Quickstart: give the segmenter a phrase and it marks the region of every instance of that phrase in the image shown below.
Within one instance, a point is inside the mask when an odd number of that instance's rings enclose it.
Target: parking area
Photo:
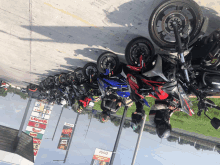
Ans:
[[[95,62],[100,54],[105,51],[111,51],[116,53],[120,56],[120,60],[124,61],[124,51],[127,44],[130,40],[138,36],[143,36],[149,38],[148,27],[148,20],[153,10],[162,0],[87,0],[66,0],[65,2],[56,0],[33,0],[16,2],[3,0],[0,3],[0,52],[1,56],[0,67],[0,78],[8,81],[18,86],[26,86],[28,82],[32,82],[37,83],[49,75],[54,75],[61,72],[66,72],[75,68],[84,66],[89,61]],[[202,0],[195,0],[202,8],[204,15],[209,17],[210,21],[207,34],[220,26],[220,1],[212,0],[208,1]]]

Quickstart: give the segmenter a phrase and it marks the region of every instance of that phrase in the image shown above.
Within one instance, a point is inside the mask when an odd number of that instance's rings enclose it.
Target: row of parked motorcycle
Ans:
[[[208,18],[204,17],[199,6],[194,1],[188,0],[184,1],[176,0],[170,0],[168,1],[163,1],[153,12],[150,18],[148,30],[151,38],[158,47],[171,52],[177,52],[177,56],[169,54],[156,54],[154,46],[149,39],[142,37],[137,37],[129,42],[125,50],[125,59],[127,64],[120,62],[118,56],[112,52],[106,52],[100,55],[97,60],[97,64],[93,63],[88,63],[82,68],[77,68],[72,72],[48,77],[37,86],[28,86],[28,90],[34,90],[39,89],[42,99],[47,99],[48,102],[55,101],[59,104],[64,104],[66,103],[70,106],[74,105],[80,98],[83,95],[91,96],[92,95],[104,97],[110,94],[114,94],[122,98],[130,98],[134,101],[140,101],[145,105],[149,106],[145,96],[148,95],[157,99],[165,100],[171,105],[179,108],[190,116],[195,113],[192,109],[192,103],[188,96],[192,94],[196,96],[198,100],[198,111],[197,115],[200,116],[203,110],[205,115],[209,107],[220,109],[216,104],[206,97],[220,92],[220,29],[216,30],[208,36],[202,37],[205,33],[208,26]],[[210,119],[213,127],[217,129],[220,125],[220,121],[216,118]],[[190,52],[186,55],[183,55],[187,49]]]

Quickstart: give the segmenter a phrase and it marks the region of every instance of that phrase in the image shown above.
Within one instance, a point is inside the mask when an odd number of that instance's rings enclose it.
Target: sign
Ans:
[[[48,124],[48,120],[42,119],[35,117],[31,116],[29,120],[30,121],[32,121],[44,124]]]
[[[47,119],[48,120],[50,116],[42,113],[37,112],[33,112],[32,111],[31,116],[37,117],[43,119]]]
[[[33,111],[40,111],[39,107],[34,107]]]
[[[34,138],[41,139],[42,141],[43,134],[33,132],[27,131],[25,133],[33,137]]]
[[[52,106],[46,105],[44,108],[47,110],[52,110],[53,107]]]
[[[35,102],[35,107],[40,107],[41,103],[39,102]]]
[[[37,128],[46,129],[46,126],[48,125],[43,124],[30,121],[29,120],[28,126],[36,127]]]
[[[29,126],[27,126],[26,131],[28,131],[36,133],[44,134],[45,132],[45,130],[43,129],[33,127]]]
[[[33,144],[33,148],[38,150],[40,146],[39,144]]]
[[[71,127],[74,127],[74,124],[70,124],[65,122],[64,125]]]
[[[34,156],[36,156],[38,152],[38,149],[34,149]]]
[[[41,144],[41,140],[36,138],[33,138],[33,143],[35,144],[39,144],[40,145]]]
[[[35,112],[37,112],[47,114],[51,114],[51,111],[46,109],[43,109],[43,111],[40,109],[36,107],[32,110]]]
[[[44,109],[44,104],[42,102],[39,108],[42,112]]]
[[[68,140],[62,139],[60,143],[60,144],[64,144],[67,145]]]
[[[71,138],[74,125],[75,124],[70,124],[65,122],[64,125],[61,135],[58,145],[58,149],[66,150],[68,146],[70,138]]]
[[[46,109],[44,109],[43,113],[46,114],[50,115],[51,113],[51,111]]]
[[[96,148],[95,152],[93,156],[93,158],[91,164],[92,165],[109,165],[111,156],[112,156],[112,152],[103,150]]]
[[[35,159],[37,155],[38,151],[40,147],[41,141],[43,137],[44,132],[45,134],[46,127],[48,123],[49,118],[52,111],[53,106],[52,106],[45,104],[42,102],[37,101],[36,103],[35,101],[35,106],[32,111],[31,116],[28,123],[25,133],[33,137],[33,141],[34,159]]]

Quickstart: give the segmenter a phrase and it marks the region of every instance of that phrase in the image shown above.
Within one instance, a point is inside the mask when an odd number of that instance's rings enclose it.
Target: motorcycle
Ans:
[[[194,112],[191,108],[192,104],[187,95],[192,93],[195,94],[199,101],[198,105],[199,111],[197,114],[199,117],[204,109],[204,113],[211,121],[212,126],[216,129],[218,129],[220,125],[220,120],[216,118],[211,119],[205,114],[209,106],[219,110],[220,108],[211,101],[206,98],[212,91],[219,92],[220,87],[219,85],[220,77],[217,65],[211,65],[212,69],[205,67],[201,62],[199,67],[194,64],[198,64],[198,57],[196,58],[193,53],[194,47],[191,52],[184,58],[184,50],[194,46],[194,43],[198,44],[198,41],[205,41],[200,38],[206,31],[208,23],[208,19],[203,17],[200,7],[193,1],[189,0],[184,1],[176,0],[163,1],[160,5],[157,6],[151,15],[149,23],[149,32],[152,39],[160,48],[174,52],[178,52],[178,56],[154,54],[154,48],[148,39],[139,38],[133,40],[129,43],[125,54],[127,63],[130,64],[123,68],[123,70],[127,72],[127,80],[135,94],[142,98],[147,94],[155,98],[167,100],[171,104],[175,104],[174,100],[178,100],[179,105],[174,105],[191,116]],[[191,14],[191,19],[183,12],[187,12]],[[203,61],[204,63],[205,57],[200,57]],[[132,72],[126,71],[128,67]],[[219,52],[215,51],[215,55]],[[143,40],[147,41],[149,42],[143,42]],[[161,25],[161,28],[157,27]]]
[[[32,84],[29,84],[26,88],[26,92],[27,90],[28,96],[29,96],[36,99],[41,100],[43,100],[47,98],[47,95],[42,87],[38,85],[34,84],[30,83]]]
[[[129,83],[126,81],[125,74],[122,70],[123,66],[123,64],[117,63],[120,65],[116,66],[114,65],[117,64],[115,61],[119,61],[118,57],[114,53],[108,52],[104,52],[106,53],[101,54],[98,59],[97,62],[97,66],[99,70],[101,73],[99,77],[97,78],[98,84],[98,86],[102,94],[101,96],[102,98],[110,94],[114,94],[122,98],[126,98],[130,97],[131,92],[131,88]],[[147,105],[146,106],[150,107],[146,99],[142,98],[143,102]],[[105,61],[107,58],[108,60],[107,62]],[[108,62],[108,64],[104,64],[105,62],[107,63]],[[117,67],[117,71],[116,69]]]

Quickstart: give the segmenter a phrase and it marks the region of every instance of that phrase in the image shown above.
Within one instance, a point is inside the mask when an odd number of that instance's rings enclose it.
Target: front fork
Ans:
[[[185,58],[184,57],[182,45],[180,35],[178,31],[177,23],[175,22],[173,22],[173,27],[175,35],[176,41],[178,45],[178,50],[179,48],[178,53],[180,58],[181,64],[182,62],[182,66],[181,68],[184,72],[187,83],[189,84],[190,82],[189,76],[187,68],[185,61]]]

